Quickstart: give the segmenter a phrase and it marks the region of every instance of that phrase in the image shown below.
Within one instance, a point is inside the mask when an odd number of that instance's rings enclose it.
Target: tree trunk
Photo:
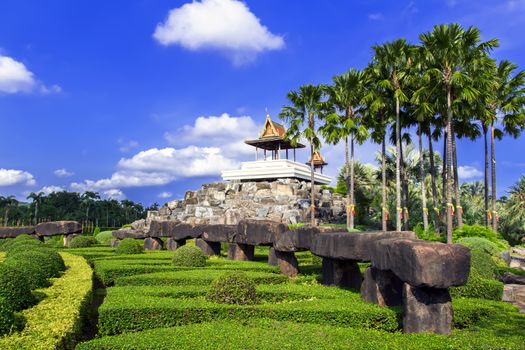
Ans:
[[[453,166],[454,186],[456,205],[456,215],[457,223],[458,227],[462,227],[463,223],[462,218],[462,209],[460,197],[459,186],[459,182],[458,173],[456,141],[455,140],[454,130],[452,128],[451,138],[452,142]]]
[[[310,213],[311,225],[315,227],[315,199],[314,182],[315,184],[314,175],[314,150],[313,139],[310,139],[311,157],[310,161],[311,169],[311,200]],[[314,117],[311,112],[309,115],[309,125],[312,130],[314,130]]]
[[[345,178],[347,193],[346,218],[346,225],[348,230],[351,226],[351,207],[350,186],[350,178],[349,169],[350,165],[349,158],[349,146],[348,137],[345,137]]]
[[[491,163],[492,161],[491,167],[492,199],[491,197],[492,203],[492,227],[493,231],[497,232],[498,216],[496,209],[496,200],[497,196],[496,185],[496,169],[495,148],[494,125],[492,122],[491,127]]]
[[[432,139],[430,131],[429,130],[428,139],[429,147],[431,178],[432,196],[434,219],[434,230],[439,234],[439,213],[437,212],[439,204],[438,203],[437,191],[436,182],[436,173],[434,161],[434,155]]]
[[[38,221],[38,201],[35,201],[35,205],[34,218],[34,224],[37,225]]]
[[[418,135],[419,139],[419,149],[420,157],[419,161],[420,167],[421,194],[422,207],[423,215],[423,226],[425,231],[429,230],[428,229],[428,211],[426,197],[425,181],[424,166],[424,160],[423,145],[422,136],[421,123],[419,123],[419,131]]]
[[[452,138],[450,137],[452,134],[452,112],[451,89],[452,88],[448,87],[447,92],[447,133],[448,135],[446,145],[447,150],[446,183],[446,198],[447,204],[446,208],[447,216],[447,243],[452,245],[453,217],[452,190],[451,176],[452,166]]]
[[[385,233],[387,230],[387,217],[388,213],[387,204],[387,199],[386,176],[386,142],[385,137],[386,139],[386,132],[382,140],[382,166],[381,164],[382,170],[382,229]]]
[[[448,210],[447,205],[446,193],[447,177],[447,167],[448,163],[447,148],[447,142],[448,138],[447,127],[445,127],[444,136],[443,134],[444,139],[443,144],[443,151],[442,172],[442,201],[443,201],[442,205],[445,209],[445,214],[444,221],[446,227],[446,211]]]
[[[484,123],[482,126],[483,130],[484,144],[484,158],[485,162],[484,177],[484,197],[485,219],[485,226],[490,228],[489,209],[489,158],[488,147],[487,134],[488,132],[487,127]]]
[[[350,221],[350,229],[354,229],[354,223],[355,201],[355,179],[354,158],[354,136],[352,132],[351,139],[351,151],[350,172],[351,177],[350,182],[350,202],[351,206]]]
[[[409,220],[408,211],[409,198],[408,193],[408,185],[405,168],[404,159],[403,142],[400,142],[400,153],[397,155],[400,159],[400,172],[401,176],[402,194],[402,206],[403,210],[402,212],[403,222],[403,226],[405,230],[408,230],[408,218]]]
[[[6,206],[4,214],[4,226],[6,226],[7,228],[8,224],[8,214],[9,210],[7,206]]]
[[[396,160],[396,220],[396,230],[401,232],[401,217],[402,213],[401,200],[401,190],[400,167],[400,158],[399,156],[401,152],[400,149],[400,102],[398,97],[396,97],[396,153],[397,151]]]

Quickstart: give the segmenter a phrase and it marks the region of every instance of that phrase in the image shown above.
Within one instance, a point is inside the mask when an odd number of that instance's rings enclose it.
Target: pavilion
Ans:
[[[294,145],[288,140],[285,139],[286,128],[281,124],[274,121],[267,115],[262,131],[257,139],[247,140],[244,142],[251,146],[255,147],[255,161],[241,163],[241,168],[234,170],[227,170],[222,172],[222,179],[228,181],[262,181],[266,180],[271,181],[276,179],[289,178],[310,181],[311,178],[310,163],[304,164],[296,161],[296,149],[305,148],[303,144],[298,143]],[[328,184],[333,180],[329,176],[322,174],[322,169],[327,163],[318,151],[314,153],[314,170],[321,169],[321,172],[314,171],[314,180],[316,184]],[[288,158],[293,155],[293,160]],[[262,150],[261,155],[259,150]]]

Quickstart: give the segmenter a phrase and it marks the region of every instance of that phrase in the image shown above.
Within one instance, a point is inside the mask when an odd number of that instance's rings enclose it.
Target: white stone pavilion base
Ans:
[[[285,178],[294,178],[309,181],[311,177],[310,167],[304,164],[284,159],[277,160],[266,160],[247,162],[241,163],[241,169],[237,170],[228,170],[222,172],[222,180],[237,181],[263,180]],[[329,176],[316,172],[314,174],[314,181],[318,184],[329,184],[332,180],[330,176]]]

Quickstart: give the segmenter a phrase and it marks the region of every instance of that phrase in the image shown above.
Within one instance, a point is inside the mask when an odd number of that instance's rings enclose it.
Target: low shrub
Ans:
[[[206,264],[206,257],[202,251],[202,250],[194,246],[185,245],[175,250],[172,261],[175,266],[186,267],[204,267]]]
[[[18,256],[12,257],[5,260],[4,264],[13,266],[21,271],[27,277],[31,290],[42,288],[49,286],[49,282],[48,280],[51,276],[48,271],[45,265],[40,263],[39,259],[43,257],[45,258],[45,254],[36,252],[26,252],[26,256],[19,259]]]
[[[488,279],[495,279],[497,272],[497,265],[492,258],[492,256],[480,250],[471,250],[471,264],[470,275]]]
[[[6,253],[10,254],[16,252],[26,251],[31,250],[35,250],[41,248],[46,248],[44,244],[41,242],[37,240],[31,238],[31,240],[23,240],[19,241],[15,240],[12,241],[4,247],[6,252]]]
[[[0,350],[33,350],[56,349],[73,349],[82,332],[82,323],[91,301],[92,281],[92,270],[82,257],[64,253],[62,255],[67,265],[68,269],[64,275],[54,281],[52,286],[41,291],[46,297],[32,308],[22,311],[22,315],[26,320],[24,330],[0,339]]]
[[[64,271],[66,267],[62,258],[59,253],[54,250],[47,248],[40,248],[33,251],[18,251],[14,253],[9,252],[6,262],[11,261],[29,261],[36,265],[40,265],[44,270],[45,274],[47,278],[54,277],[59,277],[60,272]]]
[[[479,277],[475,275],[471,275],[466,285],[458,287],[454,287],[450,288],[450,292],[453,297],[460,297],[475,298],[491,300],[501,301],[503,293],[503,289],[504,285],[500,282],[495,280],[483,278]]]
[[[137,240],[130,238],[125,238],[120,242],[115,251],[116,254],[139,254],[144,253],[144,250],[142,241]]]
[[[14,313],[11,307],[3,297],[0,297],[0,337],[4,335],[9,333],[13,327],[15,322]]]
[[[94,245],[98,244],[98,240],[95,237],[91,236],[75,236],[71,241],[69,245],[69,248],[83,248],[90,247]]]
[[[322,349],[372,350],[379,349],[412,350],[427,349],[431,350],[446,349],[523,349],[523,338],[518,335],[499,335],[495,332],[456,332],[449,336],[433,334],[404,334],[400,332],[391,333],[385,331],[326,325],[297,323],[264,319],[257,320],[245,320],[241,322],[229,320],[212,322],[171,328],[162,328],[95,339],[77,346],[77,350],[117,350],[125,349],[144,350],[148,349],[179,350],[197,349],[206,350],[224,349],[235,350],[256,349],[260,350],[289,349],[315,350]]]
[[[99,244],[105,245],[109,246],[113,238],[112,231],[103,231],[98,234],[95,237]]]
[[[496,232],[484,226],[478,225],[468,225],[464,224],[461,228],[458,228],[453,231],[453,239],[456,243],[459,239],[469,237],[481,237],[486,239],[492,242],[497,245],[500,251],[505,250],[509,248],[508,242],[502,239],[498,236]]]
[[[248,278],[245,273],[239,272],[229,272],[220,276],[212,282],[211,286],[206,297],[207,300],[213,302],[227,304],[248,305],[257,304],[257,294],[255,284],[252,279]]]
[[[35,240],[31,235],[25,234],[21,234],[23,235],[18,235],[15,239],[16,242],[25,241],[35,241]]]
[[[23,270],[17,266],[9,265],[1,262],[0,267],[0,296],[11,306],[14,311],[20,311],[34,304],[36,300],[31,291],[31,284],[27,276],[25,275]]]
[[[457,240],[456,243],[469,247],[472,250],[477,250],[482,251],[490,255],[494,256],[498,254],[501,250],[497,244],[485,238],[481,237],[465,237]]]

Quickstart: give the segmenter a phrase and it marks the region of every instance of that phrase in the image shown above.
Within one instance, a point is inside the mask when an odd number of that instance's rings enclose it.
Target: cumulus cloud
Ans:
[[[481,177],[483,174],[480,170],[472,166],[459,166],[458,169],[458,177],[465,180],[475,178]]]
[[[179,149],[169,147],[161,149],[155,148],[139,152],[130,158],[124,158],[119,161],[117,171],[111,177],[94,181],[86,180],[81,183],[71,183],[71,189],[79,191],[99,191],[104,189],[164,185],[180,178],[207,176],[219,176],[222,170],[238,167],[238,162],[222,155],[219,148],[213,147],[204,147],[190,146]]]
[[[74,175],[74,173],[66,170],[65,168],[60,168],[62,169],[56,169],[54,172],[54,174],[58,177],[69,177],[73,175]]]
[[[164,22],[158,24],[153,35],[154,39],[163,45],[177,44],[189,50],[195,51],[208,48],[222,50],[230,56],[235,64],[241,64],[254,60],[259,53],[269,50],[275,50],[283,48],[285,44],[283,38],[270,32],[250,10],[244,2],[237,0],[204,0],[192,2],[171,10]]]
[[[14,94],[17,93],[29,93],[35,91],[35,90],[43,94],[56,93],[62,92],[60,86],[54,85],[48,87],[36,80],[33,73],[22,63],[8,56],[4,56],[0,54],[0,93]]]
[[[172,197],[172,193],[170,192],[162,192],[158,194],[158,197],[164,199],[166,199]]]
[[[176,145],[191,143],[195,145],[204,146],[202,145],[220,148],[222,154],[228,157],[237,158],[248,155],[252,155],[254,151],[253,147],[247,145],[243,142],[248,138],[256,138],[263,125],[257,125],[250,116],[233,117],[226,113],[219,116],[202,116],[197,118],[193,125],[186,125],[174,133],[166,132],[164,136],[166,140],[169,144]]]
[[[23,184],[27,186],[31,186],[36,184],[36,182],[33,175],[28,172],[21,170],[10,169],[6,169],[0,168],[0,186],[9,186]]]
[[[45,186],[38,191],[36,192],[38,193],[43,192],[46,196],[52,193],[66,191],[66,189],[60,186],[57,186],[52,185],[48,186]]]
[[[117,189],[110,189],[103,192],[103,197],[107,199],[112,199],[120,201],[126,199],[126,197],[124,193],[121,190]]]

